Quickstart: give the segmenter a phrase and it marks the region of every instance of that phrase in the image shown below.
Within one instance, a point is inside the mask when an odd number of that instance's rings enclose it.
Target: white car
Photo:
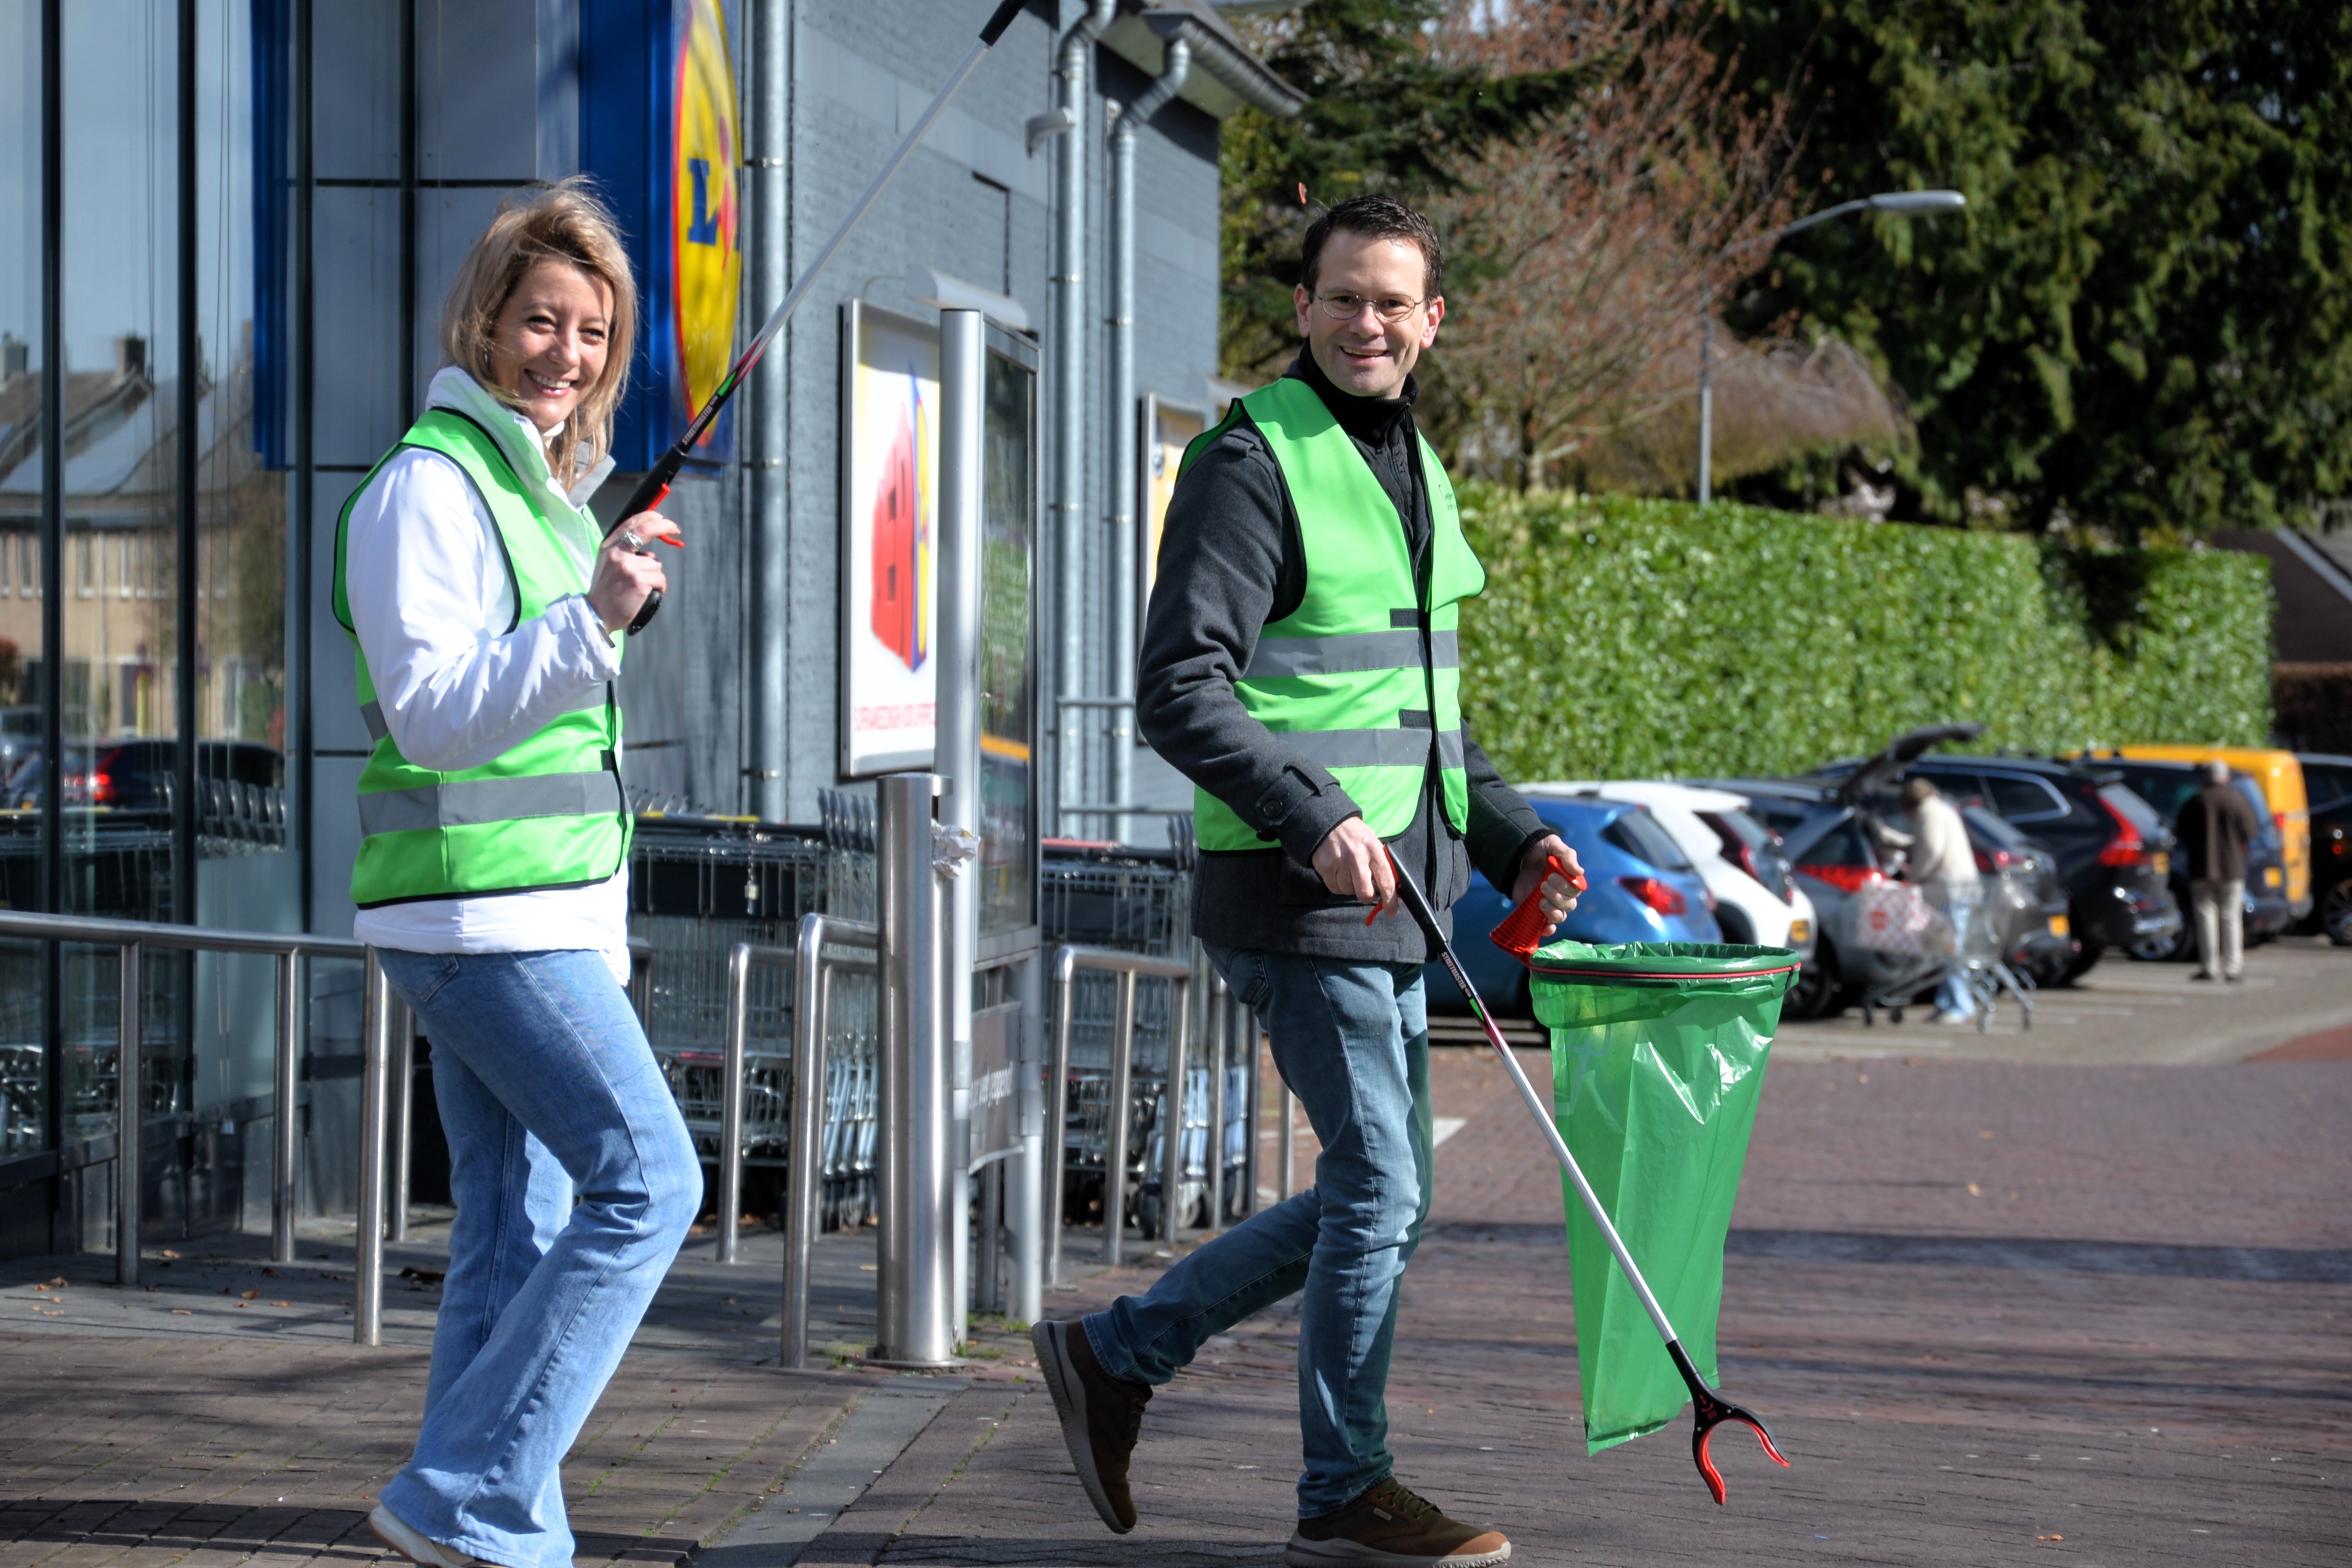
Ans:
[[[1558,782],[1521,786],[1523,794],[1559,795],[1581,795],[1643,805],[1689,858],[1717,901],[1716,914],[1727,942],[1792,949],[1809,962],[1816,946],[1817,919],[1811,899],[1795,882],[1788,863],[1780,852],[1778,836],[1750,815],[1746,798],[1726,791],[1671,783],[1642,782]]]

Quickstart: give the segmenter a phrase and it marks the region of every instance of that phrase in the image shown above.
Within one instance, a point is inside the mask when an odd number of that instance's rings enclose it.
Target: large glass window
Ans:
[[[286,803],[288,512],[282,398],[264,395],[284,361],[284,328],[272,324],[284,240],[286,7],[268,0],[200,0],[184,34],[178,0],[0,0],[0,907],[164,921],[297,930],[300,882]],[[149,1220],[166,1233],[237,1223],[244,1159],[234,1131],[268,1090],[272,990],[269,963],[149,953],[143,1021],[146,1183],[171,1170]],[[0,1162],[113,1131],[118,963],[111,948],[0,944]],[[53,169],[63,220],[44,234],[44,189]],[[0,1205],[16,1201],[22,1168],[0,1169]],[[56,98],[43,99],[54,58]]]
[[[21,781],[39,769],[43,710],[39,705],[42,659],[40,425],[43,403],[42,32],[38,0],[0,0],[0,907],[37,910],[41,902],[42,839],[38,809]],[[48,1145],[49,1096],[45,1052],[46,956],[36,944],[0,943],[0,1160],[41,1150]]]

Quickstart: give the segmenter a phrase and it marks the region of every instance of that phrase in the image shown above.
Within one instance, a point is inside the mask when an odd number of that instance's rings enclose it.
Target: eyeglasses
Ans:
[[[1347,291],[1317,295],[1317,302],[1328,319],[1341,322],[1353,321],[1369,306],[1378,320],[1388,324],[1399,323],[1425,303],[1426,300],[1403,300],[1392,298],[1370,299]]]

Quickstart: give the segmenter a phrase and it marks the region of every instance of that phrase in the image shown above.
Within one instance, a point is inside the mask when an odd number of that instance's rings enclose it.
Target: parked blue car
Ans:
[[[1596,943],[1661,942],[1720,942],[1722,937],[1704,880],[1664,828],[1653,819],[1645,806],[1590,796],[1527,795],[1531,807],[1578,854],[1590,887],[1553,936]],[[1491,942],[1490,934],[1510,908],[1507,899],[1474,870],[1470,888],[1454,908],[1454,949],[1488,1006],[1498,1014],[1523,1016],[1532,1011],[1527,969]],[[1429,1006],[1441,1011],[1467,1010],[1467,1002],[1441,964],[1425,969]]]

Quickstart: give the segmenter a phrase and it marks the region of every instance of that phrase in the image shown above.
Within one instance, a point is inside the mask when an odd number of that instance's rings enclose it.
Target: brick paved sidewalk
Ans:
[[[1409,1279],[1390,1403],[1402,1474],[1459,1512],[1507,1527],[1523,1562],[1827,1561],[1947,1563],[2192,1560],[2335,1563],[2352,1559],[2352,1227],[2341,1201],[2352,1185],[2352,1065],[2321,1062],[2149,1069],[2051,1069],[1969,1061],[1775,1066],[1729,1249],[1722,1337],[1725,1385],[1770,1417],[1797,1468],[1779,1471],[1731,1433],[1719,1445],[1732,1505],[1709,1504],[1679,1428],[1586,1459],[1578,1420],[1572,1313],[1556,1183],[1496,1065],[1452,1052],[1438,1065],[1439,1111],[1463,1123],[1440,1151],[1438,1217]],[[757,1544],[762,1524],[813,1504],[814,1454],[853,1439],[876,1373],[782,1372],[752,1363],[762,1346],[669,1334],[632,1352],[566,1469],[584,1561],[674,1562],[705,1545],[712,1568],[780,1568],[785,1563],[1271,1563],[1289,1528],[1297,1459],[1294,1311],[1246,1323],[1153,1402],[1137,1468],[1143,1525],[1125,1539],[1101,1531],[1068,1471],[1043,1392],[1018,1354],[975,1366],[874,1483],[800,1548]],[[406,1455],[423,1382],[422,1352],[254,1337],[178,1339],[49,1331],[0,1338],[0,1565],[381,1560],[360,1521],[375,1488]],[[1148,1282],[1143,1268],[1054,1297],[1057,1317]]]

